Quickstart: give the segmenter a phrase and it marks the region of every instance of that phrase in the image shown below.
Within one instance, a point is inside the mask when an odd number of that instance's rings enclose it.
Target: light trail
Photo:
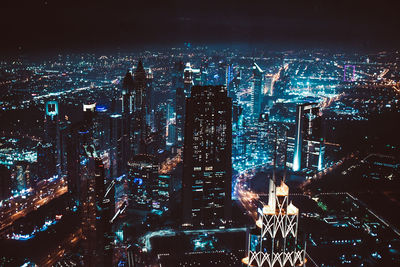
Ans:
[[[246,187],[246,182],[253,177],[256,170],[261,167],[265,166],[267,164],[262,164],[250,168],[240,173],[233,178],[236,182],[234,190],[234,194],[248,214],[256,221],[257,219],[257,207],[256,203],[259,199],[259,195]]]
[[[15,220],[16,220],[25,216],[31,212],[50,202],[50,201],[59,197],[66,193],[68,189],[66,181],[62,178],[53,180],[49,179],[50,182],[37,189],[35,193],[24,198],[23,197],[15,198],[10,199],[7,204],[3,204],[3,206],[0,212],[0,230],[2,230],[13,224]]]

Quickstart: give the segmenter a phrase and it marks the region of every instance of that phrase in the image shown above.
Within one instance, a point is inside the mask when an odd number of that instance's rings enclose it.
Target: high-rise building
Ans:
[[[180,149],[183,145],[184,133],[185,115],[185,111],[186,101],[185,92],[183,88],[177,88],[176,91],[176,105],[175,109],[176,115],[176,127],[175,131],[176,139],[176,146]]]
[[[149,133],[147,123],[150,112],[151,85],[150,84],[152,80],[152,74],[147,74],[144,68],[141,59],[139,62],[135,70],[134,75],[134,101],[133,113],[134,111],[133,120],[133,131],[132,150],[134,154],[146,153],[146,147],[145,140]]]
[[[110,176],[114,178],[120,176],[125,168],[126,161],[124,165],[124,159],[123,154],[126,148],[123,147],[123,123],[122,114],[110,114]]]
[[[50,152],[44,156],[54,159],[55,166],[46,166],[47,168],[52,169],[55,167],[55,170],[58,175],[61,175],[61,157],[60,134],[60,125],[58,105],[58,101],[46,101],[45,111],[46,109],[44,123],[45,121],[44,136],[44,143],[52,147],[45,151]],[[40,177],[43,178],[48,178],[56,173],[49,173],[50,176],[46,177]]]
[[[241,80],[241,70],[235,71],[235,69],[232,64],[228,64],[226,67],[226,77],[225,84],[227,88],[228,92],[228,96],[232,98],[233,102],[237,101],[237,95],[239,88]]]
[[[190,96],[191,89],[194,84],[193,79],[193,70],[189,62],[188,62],[185,67],[184,72],[184,93],[186,97]]]
[[[177,61],[176,63],[175,61],[174,67],[172,73],[172,89],[173,91],[177,89],[178,88],[184,88],[183,75],[185,67],[184,63],[181,61]]]
[[[139,60],[138,64],[134,71],[134,76],[129,70],[123,79],[122,88],[122,97],[123,135],[124,150],[123,155],[124,162],[126,162],[130,159],[132,155],[146,152],[146,146],[145,141],[150,131],[148,127],[153,126],[154,110],[152,98],[152,86],[153,74],[151,70],[146,71],[141,60]]]
[[[256,228],[250,230],[248,237],[246,249],[248,255],[241,261],[247,266],[255,266],[260,267],[264,266],[275,267],[303,266],[305,263],[305,245],[300,243],[298,239],[298,226],[299,210],[289,200],[289,188],[283,181],[279,187],[275,183],[271,178],[269,186],[269,196],[267,205],[261,202],[257,212],[258,218],[256,222]]]
[[[105,176],[104,169],[104,165],[96,150],[94,145],[83,145],[83,152],[80,156],[81,161],[80,166],[81,192],[82,206],[81,210],[82,214],[82,218],[83,250],[85,266],[111,266],[113,254],[112,251],[114,238],[111,227],[111,219],[115,213],[114,194],[114,181],[108,181]]]
[[[295,140],[293,162],[293,171],[299,171],[303,169],[317,171],[323,169],[324,150],[324,139],[322,133],[322,119],[319,113],[320,112],[318,104],[314,103],[305,103],[297,106],[296,117]]]
[[[265,80],[264,95],[267,95],[272,96],[273,94],[274,79],[274,75],[272,74],[266,74],[265,76]]]
[[[252,76],[253,82],[251,98],[251,113],[253,121],[257,122],[259,118],[262,111],[263,94],[264,90],[264,73],[262,69],[255,63],[254,62],[253,71],[253,78]]]
[[[154,190],[156,190],[158,182],[158,163],[155,157],[149,155],[141,154],[139,155],[135,155],[128,163],[128,179],[129,179],[131,188],[130,189],[131,192],[130,197],[132,201],[132,205],[138,208],[148,210],[152,208],[155,193]]]
[[[132,74],[128,71],[125,76],[123,80],[122,87],[122,144],[123,142],[122,149],[123,149],[122,154],[122,162],[127,162],[132,155],[132,151],[131,147],[132,141],[132,124],[134,105],[133,101],[134,89],[134,83]]]
[[[186,102],[186,109],[183,170],[183,221],[184,225],[192,225],[196,224],[207,225],[222,224],[226,223],[230,220],[231,212],[232,143],[232,100],[227,95],[226,87],[222,86],[193,86],[191,95]]]

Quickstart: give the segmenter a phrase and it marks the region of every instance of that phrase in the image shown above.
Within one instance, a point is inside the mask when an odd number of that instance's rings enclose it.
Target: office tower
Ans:
[[[252,79],[253,87],[252,85],[251,104],[251,112],[252,118],[254,122],[258,121],[259,118],[262,110],[263,94],[264,88],[264,73],[262,69],[255,63],[254,62],[253,71],[253,75]]]
[[[148,155],[141,154],[133,156],[131,160],[128,163],[128,178],[130,182],[131,190],[130,196],[133,206],[142,209],[147,210],[151,209],[153,205],[154,195],[154,191],[158,182],[158,163],[155,157]]]
[[[38,169],[37,173],[39,177],[40,181],[42,179],[47,179],[53,176],[57,172],[56,165],[57,164],[56,160],[57,160],[55,156],[54,155],[54,148],[52,144],[50,143],[39,143],[37,146],[37,161]]]
[[[147,109],[145,121],[146,125],[149,129],[145,129],[150,133],[152,128],[153,130],[154,128],[154,119],[155,109],[158,103],[159,103],[159,99],[155,97],[153,85],[153,80],[154,76],[152,71],[151,68],[145,68],[146,76],[146,111]]]
[[[193,86],[191,96],[186,101],[186,110],[184,147],[183,192],[183,221],[184,225],[192,225],[197,224],[206,225],[223,224],[230,221],[231,209],[232,145],[232,100],[227,95],[226,87],[222,86]]]
[[[176,115],[176,127],[175,131],[176,137],[176,144],[177,148],[181,148],[183,146],[184,134],[185,117],[185,113],[186,101],[185,92],[183,88],[177,88],[176,93],[176,105],[175,109]]]
[[[287,166],[291,166],[293,161],[292,153],[293,153],[292,145],[292,141],[288,135],[289,127],[283,123],[278,122],[274,122],[269,124],[265,139],[266,143],[263,143],[267,146],[264,150],[268,152],[269,159],[272,163],[273,159],[276,163],[276,167],[283,169]]]
[[[257,124],[258,131],[257,142],[257,159],[259,164],[266,163],[268,162],[268,143],[269,137],[268,135],[270,131],[269,127],[270,125],[269,120],[268,113],[262,113]]]
[[[172,89],[173,91],[177,89],[178,88],[184,88],[183,75],[185,67],[184,63],[181,61],[177,61],[176,63],[175,61],[174,67],[172,73]]]
[[[113,178],[119,177],[122,173],[125,168],[123,153],[124,152],[123,141],[123,119],[121,114],[111,114],[109,118],[110,120],[110,176]]]
[[[170,151],[172,147],[176,145],[176,132],[175,134],[176,120],[175,107],[176,101],[172,100],[173,99],[169,99],[164,103],[160,104],[157,111],[156,123],[157,127],[157,131],[159,132],[159,136],[163,138],[165,141],[162,146],[162,149],[166,149]]]
[[[298,222],[299,210],[289,200],[289,187],[282,181],[280,186],[276,186],[275,182],[271,179],[269,185],[269,195],[267,204],[261,202],[260,206],[257,210],[257,214],[258,218],[256,222],[256,228],[249,231],[246,249],[248,255],[241,261],[248,266],[255,266],[259,267],[264,266],[276,267],[302,266],[305,264],[305,245],[298,243]]]
[[[127,113],[132,113],[133,109],[133,103],[134,85],[132,73],[128,71],[123,79],[122,86],[122,113],[126,114]]]
[[[134,95],[134,83],[133,79],[132,74],[128,71],[125,76],[122,83],[122,141],[123,145],[122,146],[123,149],[122,154],[122,162],[127,162],[132,155],[132,151],[131,147],[132,141],[132,124],[134,104],[133,101]]]
[[[110,143],[109,144],[110,138],[110,119],[108,111],[106,107],[100,105],[96,105],[92,125],[93,139],[93,143],[98,151],[102,151],[108,150]]]
[[[240,85],[241,81],[241,70],[239,70],[235,72],[233,65],[229,64],[226,68],[226,79],[225,83],[227,87],[228,92],[228,96],[232,98],[233,102],[235,102],[238,100],[237,93],[239,90]]]
[[[235,102],[235,98],[233,96],[232,88],[231,84],[234,78],[234,70],[232,65],[230,64],[229,63],[226,67],[225,74],[225,83],[224,83],[227,88],[228,94],[229,98],[230,96]]]
[[[259,136],[259,132],[258,121],[257,123],[251,124],[246,127],[245,138],[245,151],[247,163],[249,165],[255,165],[259,162],[258,155],[259,153],[258,148]]]
[[[295,142],[294,146],[293,167],[294,172],[304,169],[316,171],[323,169],[324,147],[324,139],[322,135],[322,119],[319,113],[319,108],[317,103],[305,103],[297,106],[296,115]]]
[[[266,74],[265,76],[265,80],[264,95],[272,96],[273,94],[274,77],[274,75],[272,74]]]
[[[54,158],[51,164],[55,164],[55,166],[45,166],[51,170],[55,167],[55,172],[46,174],[50,176],[40,178],[48,178],[56,173],[61,176],[61,158],[60,135],[60,128],[59,130],[60,125],[58,105],[58,101],[47,101],[45,107],[45,117],[44,121],[45,125],[44,130],[44,143],[51,146],[51,149],[44,150],[49,153],[45,155],[45,157]]]
[[[96,150],[94,145],[84,145],[81,156],[80,172],[82,187],[82,233],[84,237],[82,247],[83,247],[84,261],[84,266],[112,266],[112,261],[113,235],[111,229],[111,220],[115,212],[114,203],[114,182],[106,180],[104,172],[104,165]]]
[[[85,147],[89,144],[93,144],[93,119],[95,115],[96,104],[92,103],[83,105],[84,117],[82,121],[70,125],[66,130],[65,143],[66,141],[66,162],[68,187],[68,191],[72,197],[73,204],[80,207],[84,200],[82,197],[83,195],[82,170],[87,162],[86,158]]]
[[[193,79],[193,70],[189,62],[188,62],[185,67],[184,72],[184,93],[186,97],[190,96],[191,89],[194,84]]]
[[[232,152],[233,164],[235,165],[235,169],[238,169],[242,162],[244,162],[245,154],[245,137],[243,121],[243,108],[238,103],[234,102],[233,101],[232,116]]]
[[[148,135],[148,130],[147,119],[150,113],[150,94],[149,90],[152,77],[148,79],[148,76],[144,68],[141,59],[135,69],[133,82],[134,84],[133,119],[132,124],[133,122],[132,132],[133,130],[132,139],[132,150],[133,154],[137,154],[146,153],[146,147],[145,140]]]
[[[62,176],[67,174],[67,160],[68,140],[69,129],[71,126],[71,122],[69,121],[61,121],[59,127],[59,139],[60,155],[59,153],[60,161],[60,166]]]
[[[68,132],[67,137],[67,171],[68,191],[72,198],[74,205],[79,206],[81,202],[81,193],[80,170],[80,138],[77,125],[72,125]]]
[[[169,208],[170,193],[171,183],[171,175],[167,174],[159,174],[158,177],[157,183],[155,188],[153,191],[153,200],[152,205],[153,209],[159,210],[162,211],[167,211]]]

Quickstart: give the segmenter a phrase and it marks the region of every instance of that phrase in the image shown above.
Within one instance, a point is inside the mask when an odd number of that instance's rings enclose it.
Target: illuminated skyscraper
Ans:
[[[289,200],[289,187],[282,181],[280,186],[276,186],[275,182],[271,178],[269,186],[269,197],[267,205],[261,202],[257,212],[258,218],[256,222],[256,228],[250,230],[248,237],[246,250],[248,255],[241,261],[248,266],[266,267],[303,266],[305,262],[305,245],[298,243],[298,222],[299,210]]]
[[[265,77],[265,81],[264,94],[267,95],[272,96],[273,94],[274,79],[274,75],[272,74],[266,74]]]
[[[132,138],[131,134],[133,110],[133,100],[134,84],[132,74],[129,72],[127,72],[123,80],[122,87],[122,144],[123,142],[122,149],[123,149],[122,154],[122,162],[127,162],[132,155],[131,146]]]
[[[122,111],[124,114],[127,113],[132,113],[133,111],[133,99],[134,85],[132,73],[128,71],[125,76],[122,83]]]
[[[241,70],[235,71],[235,69],[232,64],[228,64],[226,67],[226,77],[225,84],[227,88],[228,94],[228,96],[232,98],[233,102],[237,101],[237,92],[238,92],[241,80]]]
[[[253,71],[253,82],[251,98],[251,112],[253,121],[258,121],[259,118],[262,110],[263,95],[264,87],[264,74],[262,69],[255,63],[254,62]]]
[[[184,72],[184,92],[187,97],[190,96],[191,89],[194,83],[193,82],[193,70],[189,62],[188,62],[185,67]]]
[[[52,162],[56,166],[42,166],[50,169],[54,169],[58,175],[61,175],[61,157],[60,134],[60,125],[58,105],[58,101],[46,101],[45,123],[45,129],[44,143],[51,146],[51,149],[47,149],[44,151],[50,152],[44,156],[55,160],[47,160],[47,162]],[[43,178],[47,178],[56,173],[47,173],[48,177],[41,177]]]
[[[123,122],[121,114],[113,114],[109,116],[110,120],[110,173],[111,177],[115,178],[120,176],[125,168],[126,161],[124,165],[124,161],[123,153],[126,148],[123,147]]]
[[[176,91],[176,105],[175,109],[176,115],[176,127],[175,131],[176,137],[176,146],[180,149],[183,145],[184,133],[185,113],[186,100],[184,88],[177,88]]]
[[[293,162],[293,170],[298,171],[304,168],[315,171],[323,169],[324,147],[324,139],[322,135],[322,126],[321,124],[322,120],[319,111],[318,103],[306,103],[306,104],[297,105],[296,122],[294,151]]]
[[[226,87],[222,86],[193,86],[191,95],[186,102],[185,137],[184,142],[183,197],[183,219],[184,225],[191,225],[198,224],[207,225],[222,224],[230,221],[231,211],[231,188],[232,166],[231,160],[232,154],[232,100],[227,95]]]
[[[141,154],[139,155],[135,155],[128,163],[128,177],[130,181],[131,189],[131,193],[132,205],[138,208],[148,210],[152,208],[154,197],[157,192],[153,192],[157,189],[158,179],[158,164],[156,158],[152,156],[148,155]]]

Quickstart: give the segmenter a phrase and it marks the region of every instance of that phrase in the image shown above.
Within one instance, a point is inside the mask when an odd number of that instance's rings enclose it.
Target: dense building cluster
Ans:
[[[0,265],[24,265],[143,266],[157,264],[186,267],[189,262],[201,264],[210,259],[211,265],[238,266],[293,266],[299,264],[334,265],[340,263],[363,264],[394,264],[400,262],[397,224],[385,220],[386,214],[378,215],[368,205],[375,205],[366,192],[378,187],[382,195],[398,194],[393,188],[400,182],[399,152],[400,146],[395,133],[387,134],[388,124],[399,117],[399,53],[358,54],[311,50],[272,52],[260,49],[195,47],[187,46],[134,53],[92,54],[64,54],[41,60],[22,58],[0,61],[0,88],[5,92],[0,99],[0,245],[5,251],[0,257]],[[330,247],[353,245],[350,250],[322,257]],[[329,197],[346,197],[338,206]],[[53,247],[37,246],[55,239]],[[324,227],[329,230],[329,238],[322,234]],[[360,248],[365,242],[375,249]],[[287,186],[293,187],[293,202]],[[20,247],[23,257],[14,253]],[[281,185],[275,177],[284,177]],[[391,201],[381,196],[384,204]],[[389,241],[383,245],[383,236]],[[314,226],[309,228],[302,221]],[[353,210],[359,215],[351,216]]]

